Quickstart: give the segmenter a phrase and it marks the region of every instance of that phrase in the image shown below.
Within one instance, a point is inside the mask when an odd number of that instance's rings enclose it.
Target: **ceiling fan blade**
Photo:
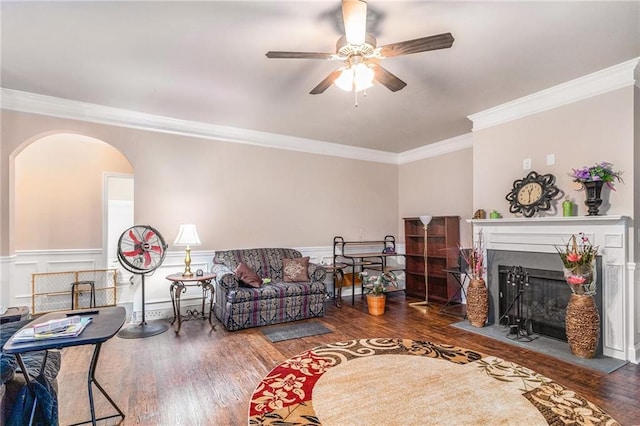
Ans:
[[[404,88],[407,84],[396,76],[378,64],[373,65],[374,79],[386,87],[393,92],[399,91]]]
[[[367,2],[360,0],[343,0],[342,5],[343,19],[346,39],[349,44],[356,45],[360,45],[364,44],[365,40],[367,17]]]
[[[275,51],[270,51],[265,54],[269,58],[280,58],[303,59],[329,59],[335,54],[331,53],[309,52],[297,52]]]
[[[318,84],[310,93],[314,95],[323,93],[326,89],[330,87],[341,74],[341,69],[336,69]]]
[[[449,48],[452,46],[454,39],[450,32],[437,35],[431,36],[400,42],[385,45],[381,47],[381,55],[385,57],[391,57],[416,53],[433,50]]]

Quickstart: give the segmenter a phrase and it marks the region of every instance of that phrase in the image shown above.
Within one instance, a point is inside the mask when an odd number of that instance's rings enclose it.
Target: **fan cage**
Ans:
[[[162,264],[166,255],[166,250],[168,246],[159,231],[150,225],[136,225],[129,228],[122,233],[118,241],[117,258],[122,267],[128,271],[135,274],[144,274],[151,273]],[[143,260],[145,252],[149,254],[152,264],[144,266],[139,265]],[[123,250],[125,243],[128,247],[125,249],[138,251],[134,256],[125,256]],[[156,244],[155,247],[159,248],[159,253],[148,248],[149,245],[153,247],[153,243],[148,243],[148,238],[150,232],[151,237]],[[147,248],[142,248],[144,244]]]
[[[36,273],[32,274],[32,304],[31,309],[33,314],[41,314],[50,312],[68,310],[72,309],[72,283],[80,281],[93,281],[95,285],[95,295],[96,307],[115,306],[117,298],[116,286],[117,282],[117,269],[97,269],[95,270],[69,271],[63,272]],[[73,294],[75,308],[88,308],[90,304],[91,294],[88,286],[79,286]]]

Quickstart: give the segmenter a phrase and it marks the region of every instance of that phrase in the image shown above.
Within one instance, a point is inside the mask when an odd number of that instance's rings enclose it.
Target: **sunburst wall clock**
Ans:
[[[551,203],[559,191],[555,184],[555,176],[551,174],[547,174],[541,175],[532,170],[525,178],[514,181],[512,190],[506,196],[506,200],[510,202],[509,212],[516,214],[520,213],[526,217],[531,217],[539,211],[545,211],[551,209]]]

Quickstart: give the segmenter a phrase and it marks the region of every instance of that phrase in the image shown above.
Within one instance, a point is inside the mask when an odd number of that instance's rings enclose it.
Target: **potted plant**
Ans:
[[[565,279],[572,291],[567,307],[565,318],[567,340],[573,355],[584,358],[594,358],[599,338],[600,321],[599,314],[594,298],[596,291],[596,269],[595,262],[598,251],[598,247],[593,246],[585,235],[581,233],[579,240],[573,235],[568,243],[562,248],[556,248],[562,260]]]
[[[601,194],[602,187],[606,183],[611,190],[615,190],[614,185],[614,181],[622,182],[621,171],[614,171],[613,164],[606,162],[600,162],[593,166],[576,169],[572,169],[570,175],[574,181],[582,184],[582,189],[586,190],[586,197],[585,204],[588,208],[588,215],[598,215],[599,208],[602,203]]]
[[[366,295],[369,314],[377,316],[384,314],[386,302],[386,292],[389,286],[393,286],[397,288],[397,278],[393,272],[384,272],[378,275],[371,275],[366,271],[359,273],[362,280],[363,289],[368,291]]]
[[[488,317],[488,289],[483,278],[485,265],[483,241],[482,234],[478,234],[478,238],[472,245],[471,249],[460,249],[461,255],[469,267],[468,274],[470,279],[467,290],[467,317],[471,325],[477,327],[484,327]]]

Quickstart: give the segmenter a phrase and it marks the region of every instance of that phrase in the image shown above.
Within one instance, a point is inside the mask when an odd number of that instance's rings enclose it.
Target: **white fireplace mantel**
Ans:
[[[467,221],[473,224],[473,238],[476,245],[481,237],[484,250],[500,250],[542,253],[557,253],[557,247],[563,247],[570,239],[572,235],[581,233],[588,238],[591,243],[599,248],[599,254],[602,258],[603,273],[598,286],[603,295],[603,309],[601,321],[603,321],[603,355],[638,363],[638,354],[631,335],[633,330],[634,306],[628,262],[628,238],[629,216],[602,216],[549,217],[489,219],[471,219]]]

